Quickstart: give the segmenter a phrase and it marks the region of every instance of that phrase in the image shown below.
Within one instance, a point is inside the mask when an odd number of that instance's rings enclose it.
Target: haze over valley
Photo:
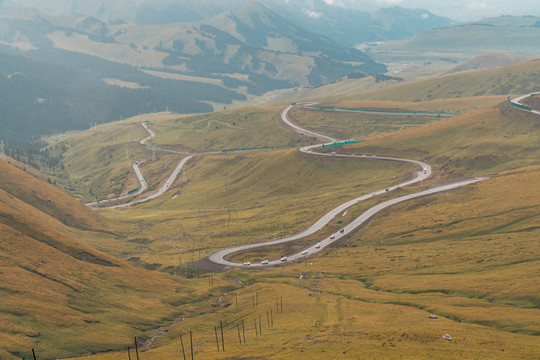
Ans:
[[[201,1],[168,0],[66,1],[3,0],[0,9],[0,359],[157,360],[180,359],[534,359],[540,352],[540,244],[540,7],[533,1],[506,2],[397,0]]]

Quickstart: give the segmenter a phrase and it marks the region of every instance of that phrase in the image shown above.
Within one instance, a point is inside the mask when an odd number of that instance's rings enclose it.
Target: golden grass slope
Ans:
[[[67,226],[81,229],[104,230],[113,228],[112,224],[102,217],[54,186],[43,181],[3,161],[0,161],[0,189],[9,194],[11,199],[15,198],[37,209],[41,212],[50,216]]]
[[[475,110],[457,117],[445,119],[415,128],[406,129],[387,135],[381,135],[369,141],[350,147],[347,151],[354,152],[364,151],[390,155],[415,156],[423,154],[422,158],[443,173],[436,175],[443,178],[450,177],[492,175],[501,171],[513,169],[533,164],[540,158],[540,135],[538,130],[540,122],[538,115],[533,114],[513,108],[505,102],[497,105]]]
[[[0,189],[0,287],[2,295],[0,299],[0,346],[3,350],[2,359],[12,359],[31,356],[30,348],[39,348],[42,357],[54,358],[71,354],[122,347],[127,334],[138,335],[159,319],[173,316],[177,310],[170,304],[182,298],[181,286],[161,276],[135,268],[107,254],[96,250],[58,231],[54,226],[67,233],[66,226],[59,222],[69,213],[72,226],[93,226],[106,232],[109,222],[53,187],[36,179],[4,162],[0,162],[3,189]],[[32,204],[39,206],[45,203],[43,212]]]
[[[417,102],[438,99],[478,96],[521,94],[537,91],[540,80],[540,59],[528,62],[492,69],[459,73],[413,83],[394,86],[390,88],[346,96],[341,96],[338,100],[392,100]]]
[[[152,140],[154,144],[168,149],[187,150],[191,152],[220,151],[224,149],[231,149],[270,146],[297,146],[310,140],[304,136],[294,132],[279,122],[279,117],[282,110],[282,106],[250,106],[237,109],[180,118],[172,120],[152,123],[151,127],[157,136]]]
[[[196,358],[205,359],[257,358],[288,359],[295,357],[314,359],[340,358],[345,359],[535,359],[540,351],[538,337],[540,333],[540,284],[539,215],[540,211],[539,118],[501,103],[453,118],[370,138],[367,142],[344,148],[346,152],[387,154],[426,159],[434,165],[438,182],[466,176],[491,175],[490,179],[462,189],[397,205],[374,217],[368,225],[334,248],[297,264],[258,271],[229,271],[221,277],[239,281],[241,288],[224,296],[225,306],[170,327],[153,349],[142,354],[145,359],[170,359],[182,357],[179,335],[183,336],[185,346],[189,331],[193,331]],[[214,327],[224,321],[226,352],[216,351]],[[238,344],[237,325],[243,320],[246,328],[246,344]],[[112,359],[126,356],[125,352],[88,357],[84,359]],[[254,321],[261,322],[263,336],[256,337]],[[268,326],[267,311],[274,315],[274,327]],[[282,296],[284,305],[283,314],[276,309]],[[443,340],[443,334],[450,334],[453,340]],[[430,319],[429,314],[436,314],[438,319]]]

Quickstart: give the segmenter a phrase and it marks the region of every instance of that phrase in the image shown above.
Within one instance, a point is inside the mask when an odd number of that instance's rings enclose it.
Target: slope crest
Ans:
[[[68,226],[80,229],[88,229],[106,231],[113,226],[110,222],[81,203],[75,200],[65,193],[53,185],[46,183],[11,165],[3,161],[0,161],[0,189],[4,191],[8,194],[22,201],[55,218],[64,224]]]

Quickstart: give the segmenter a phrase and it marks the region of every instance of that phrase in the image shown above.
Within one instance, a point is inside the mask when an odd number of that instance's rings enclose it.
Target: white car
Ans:
[[[321,247],[320,243],[319,245],[318,243],[315,247],[316,249],[317,247],[317,249]]]
[[[263,265],[266,265],[270,262],[268,260],[264,260],[260,263]]]
[[[330,238],[331,240],[335,239],[335,235],[331,235]]]
[[[251,265],[250,262],[244,262],[243,265],[246,266],[250,266]]]
[[[306,250],[302,251],[302,255],[306,255],[308,252],[309,251]]]
[[[287,261],[287,257],[283,256],[284,257],[281,257],[280,261],[284,262]]]

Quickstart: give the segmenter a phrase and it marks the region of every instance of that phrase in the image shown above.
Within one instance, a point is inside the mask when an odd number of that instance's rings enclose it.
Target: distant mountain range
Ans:
[[[106,0],[89,2],[80,0],[5,0],[0,7],[0,137],[11,146],[18,142],[30,141],[46,134],[88,128],[90,124],[107,122],[143,113],[166,110],[182,113],[200,113],[224,108],[237,101],[251,101],[253,97],[273,90],[303,86],[316,86],[338,80],[349,74],[362,75],[387,72],[386,66],[373,60],[369,55],[353,47],[364,42],[403,38],[433,27],[449,24],[451,19],[438,17],[424,10],[413,10],[396,7],[376,10],[372,13],[330,6],[324,0],[296,1],[274,0],[262,2],[238,0],[203,0],[195,2],[184,0]],[[462,29],[457,25],[448,25],[441,28],[430,30],[430,34],[450,33],[445,29]],[[418,39],[430,39],[422,34],[403,44],[411,44],[407,51],[418,47]],[[445,36],[439,38],[438,47],[455,46],[455,41],[444,42]]]
[[[456,62],[465,61],[482,54],[494,52],[501,52],[513,54],[540,54],[540,17],[530,16],[501,16],[468,23],[452,24],[434,29],[428,30],[416,36],[403,40],[395,40],[376,45],[367,52],[376,58],[386,62],[415,60],[422,59],[426,60],[439,59],[445,59]]]
[[[336,80],[350,73],[386,73],[386,67],[358,50],[341,46],[327,37],[315,34],[298,26],[257,2],[251,2],[245,5],[198,23],[176,23],[165,25],[145,25],[105,22],[95,18],[44,13],[40,11],[17,8],[4,11],[0,17],[0,82],[3,86],[2,109],[0,113],[0,136],[11,142],[38,137],[45,134],[88,127],[92,123],[106,122],[141,113],[165,110],[186,113],[213,111],[215,104],[228,105],[234,100],[246,100],[249,95],[260,95],[275,89],[315,85]]]
[[[421,33],[426,30],[454,23],[451,19],[437,16],[425,10],[419,9],[408,9],[397,6],[377,9],[374,6],[372,12],[363,11],[330,5],[322,0],[311,1],[311,6],[307,6],[302,2],[282,0],[271,2],[268,6],[296,24],[316,33],[324,34],[344,46],[353,47],[360,45],[366,42],[376,42],[408,38]]]
[[[336,6],[332,2],[321,0],[266,0],[258,2],[295,24],[312,32],[325,35],[344,46],[352,47],[367,41],[382,41],[394,39],[403,39],[420,33],[428,29],[443,26],[454,22],[448,18],[437,16],[423,9],[407,9],[397,6],[386,8],[381,8],[381,2],[365,0],[360,4],[355,4],[354,9],[346,6]],[[238,8],[248,4],[254,4],[254,0],[106,0],[95,1],[75,0],[7,0],[3,2],[8,5],[25,6],[56,13],[70,14],[79,17],[92,17],[107,22],[116,22],[133,23],[141,25],[160,25],[183,22],[184,23],[204,21],[229,10]]]

